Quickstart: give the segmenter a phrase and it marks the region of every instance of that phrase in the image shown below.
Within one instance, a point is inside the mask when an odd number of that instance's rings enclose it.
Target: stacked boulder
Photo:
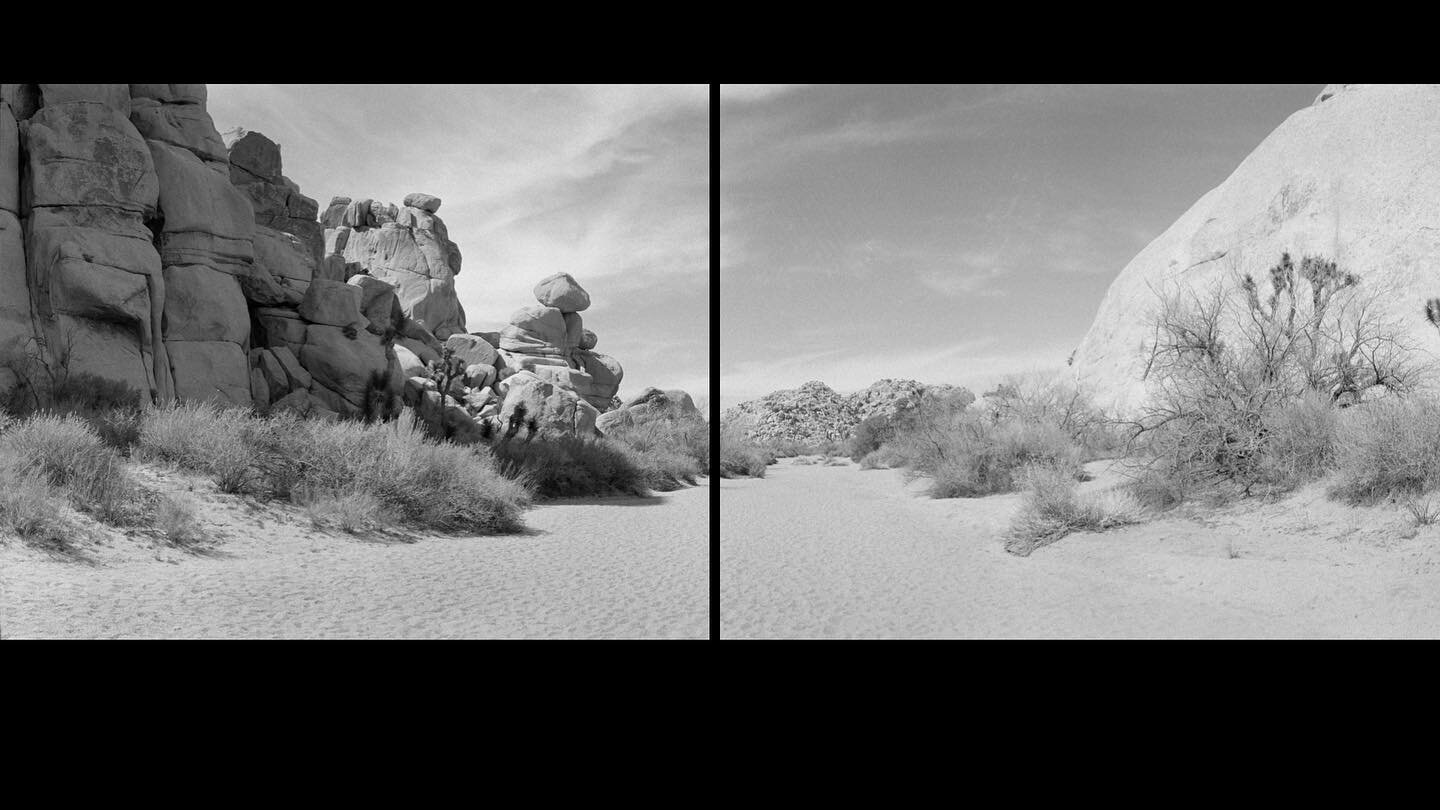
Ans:
[[[432,421],[442,420],[448,434],[535,435],[595,435],[598,416],[610,408],[624,371],[615,360],[593,352],[594,335],[583,328],[578,312],[590,306],[589,294],[569,274],[560,273],[542,280],[533,290],[540,305],[521,308],[502,331],[447,334],[442,345],[432,346],[404,335],[395,348],[405,375],[405,400]],[[459,373],[443,393],[427,372],[448,351]],[[474,429],[454,413],[467,414]]]
[[[573,390],[599,413],[613,408],[612,401],[623,378],[623,368],[612,358],[594,351],[598,341],[594,332],[584,328],[581,312],[590,306],[590,295],[567,273],[557,273],[540,281],[533,290],[539,305],[525,307],[513,313],[509,325],[498,334],[500,358],[505,362],[501,377],[525,372]]]
[[[455,292],[454,278],[461,270],[461,256],[458,246],[449,239],[446,226],[437,214],[442,199],[425,193],[408,194],[400,206],[367,199],[333,198],[322,217],[326,275],[341,281],[361,272],[395,286],[403,313],[440,340],[465,331],[465,316]]]

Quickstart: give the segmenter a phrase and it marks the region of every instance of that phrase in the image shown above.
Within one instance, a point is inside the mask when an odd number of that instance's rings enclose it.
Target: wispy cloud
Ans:
[[[720,96],[722,104],[752,103],[767,101],[809,86],[802,84],[726,84],[720,86]]]

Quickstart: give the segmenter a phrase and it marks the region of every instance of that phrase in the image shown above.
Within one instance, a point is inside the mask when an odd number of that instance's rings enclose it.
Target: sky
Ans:
[[[846,394],[884,377],[966,385],[979,394],[1008,374],[1062,369],[1088,328],[1110,284],[1128,262],[1207,192],[1218,185],[1287,117],[1312,103],[1324,85],[733,85],[721,87],[720,152],[720,408],[817,379]]]
[[[456,288],[471,331],[499,330],[518,308],[536,303],[531,289],[541,278],[557,272],[570,272],[591,295],[592,305],[581,317],[598,338],[597,351],[615,357],[626,370],[620,393],[623,399],[649,386],[685,389],[698,399],[710,395],[710,94],[706,85],[615,86],[351,85],[213,85],[208,86],[208,111],[221,133],[236,127],[262,133],[282,146],[283,172],[324,210],[332,196],[400,203],[409,192],[425,192],[443,199],[438,213],[463,255]]]

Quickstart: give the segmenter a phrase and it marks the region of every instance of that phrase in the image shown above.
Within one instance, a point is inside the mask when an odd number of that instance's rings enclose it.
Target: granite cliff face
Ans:
[[[1152,289],[1203,288],[1238,273],[1253,273],[1260,280],[1284,252],[1298,258],[1309,254],[1331,260],[1361,278],[1360,289],[1379,295],[1380,314],[1403,326],[1406,341],[1433,352],[1440,348],[1435,331],[1424,319],[1424,302],[1440,295],[1440,85],[1329,85],[1310,107],[1296,112],[1258,146],[1224,183],[1204,196],[1125,267],[1112,284],[1088,332],[1071,360],[1077,380],[1094,389],[1099,404],[1131,412],[1145,400],[1144,359],[1156,297]]]
[[[911,380],[884,379],[850,395],[841,395],[819,381],[808,382],[795,389],[776,391],[758,400],[743,403],[726,411],[721,417],[725,422],[739,426],[753,439],[764,442],[798,442],[804,444],[820,444],[848,439],[858,424],[871,416],[892,414],[917,401],[924,393],[954,390],[951,385],[928,385]]]
[[[38,401],[65,378],[123,383],[154,404],[198,400],[324,417],[390,417],[405,403],[462,441],[519,421],[530,431],[593,435],[598,414],[611,409],[624,372],[615,360],[593,351],[597,340],[578,315],[591,304],[587,292],[565,272],[543,279],[534,290],[538,305],[522,308],[502,333],[468,333],[454,285],[462,257],[438,214],[442,200],[426,193],[410,193],[400,205],[336,197],[324,211],[284,175],[280,146],[260,133],[236,130],[220,136],[206,110],[205,85],[40,85],[0,84],[0,396]],[[448,354],[459,367],[449,391],[440,392],[429,371]]]

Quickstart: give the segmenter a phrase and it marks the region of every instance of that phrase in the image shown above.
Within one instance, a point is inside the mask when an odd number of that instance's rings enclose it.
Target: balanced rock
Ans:
[[[561,272],[554,274],[541,280],[533,290],[535,296],[542,306],[558,308],[563,313],[575,313],[587,309],[591,303],[589,295],[570,274]]]

